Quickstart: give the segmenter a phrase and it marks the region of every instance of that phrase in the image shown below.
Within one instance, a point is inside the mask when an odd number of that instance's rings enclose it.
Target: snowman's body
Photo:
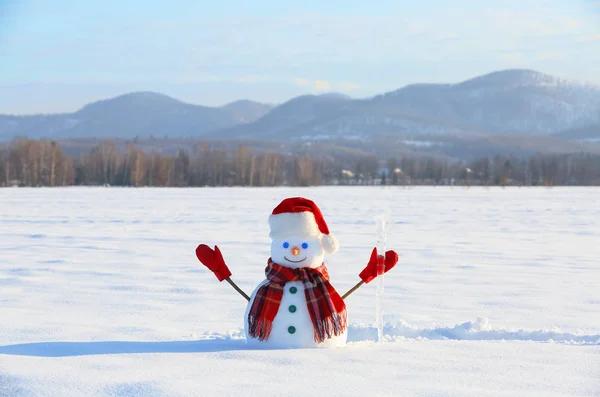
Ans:
[[[307,306],[304,287],[302,281],[288,281],[283,288],[283,295],[276,315],[272,325],[272,329],[269,338],[265,340],[253,339],[248,333],[248,316],[258,289],[270,281],[264,280],[255,289],[252,293],[244,315],[245,320],[246,340],[249,345],[257,347],[290,348],[331,347],[341,346],[346,343],[347,333],[345,329],[341,334],[327,339],[320,343],[315,341],[313,324]],[[309,267],[315,268],[323,264],[324,254],[320,240],[314,237],[295,237],[291,236],[283,239],[273,239],[271,246],[271,260],[283,266],[292,268]]]
[[[314,339],[314,334],[313,325],[306,304],[306,300],[302,283],[298,281],[293,281],[286,283],[279,310],[273,322],[273,327],[269,339],[262,341],[250,337],[247,332],[248,322],[248,315],[258,289],[269,281],[266,280],[259,284],[252,294],[245,313],[246,339],[249,346],[260,347],[285,348],[333,347],[341,346],[346,343],[347,335],[346,330],[342,334],[328,339],[321,343],[317,343]]]

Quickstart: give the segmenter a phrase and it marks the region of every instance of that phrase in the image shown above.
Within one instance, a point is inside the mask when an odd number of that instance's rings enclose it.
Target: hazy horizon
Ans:
[[[248,4],[238,0],[225,0],[215,4],[200,4],[184,0],[149,6],[137,1],[121,4],[115,0],[94,4],[74,4],[61,0],[49,5],[39,0],[3,2],[0,9],[0,114],[62,113],[75,111],[88,103],[136,91],[158,92],[189,103],[207,106],[220,106],[243,98],[276,105],[299,95],[338,92],[357,98],[364,98],[415,83],[453,83],[503,69],[530,69],[563,78],[600,84],[600,2],[587,0],[561,2],[556,0],[490,1],[484,4],[473,0],[461,0],[448,5],[440,0],[430,0],[417,4],[400,5],[392,1],[380,1],[367,4],[357,1],[335,1],[325,4],[312,0],[296,5],[265,0]]]

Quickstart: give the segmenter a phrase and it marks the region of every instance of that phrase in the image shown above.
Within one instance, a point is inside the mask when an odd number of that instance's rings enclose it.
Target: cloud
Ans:
[[[235,79],[235,81],[240,82],[238,83],[250,84],[269,80],[269,76],[263,75],[244,75]]]
[[[433,39],[437,41],[455,40],[459,38],[457,33],[454,31],[439,31],[441,32],[434,33],[432,36]]]
[[[332,85],[330,82],[322,80],[311,80],[304,78],[296,78],[294,81],[295,84],[303,87],[312,86],[312,88],[318,91],[327,91],[331,89]]]
[[[535,59],[538,60],[563,60],[567,57],[565,53],[550,51],[543,51],[541,52],[537,52],[535,55]]]
[[[508,52],[510,53],[505,53],[501,56],[503,60],[511,62],[523,60],[523,54],[518,52]]]
[[[571,18],[566,17],[565,19],[564,17],[564,22],[566,26],[576,27],[581,25],[581,21],[577,19]]]
[[[27,82],[35,80],[88,81],[98,77],[110,83],[162,80],[184,83],[188,81],[237,82],[241,90],[266,81],[297,90],[318,91],[337,90],[364,93],[378,87],[389,89],[409,82],[466,78],[477,71],[519,66],[545,69],[544,60],[556,59],[559,52],[582,55],[561,60],[568,74],[586,73],[599,81],[591,58],[600,52],[600,32],[597,15],[586,11],[582,1],[546,0],[498,0],[486,3],[469,0],[438,7],[388,7],[386,13],[352,13],[337,15],[314,13],[213,18],[189,13],[178,18],[164,18],[158,24],[152,20],[120,20],[107,25],[76,28],[66,23],[53,23],[57,27],[40,38],[37,30],[18,23],[3,40],[0,36],[0,83]],[[544,1],[544,12],[538,12],[540,1]]]
[[[328,81],[316,80],[313,84],[314,88],[319,91],[329,91],[331,88],[331,83],[327,82]]]
[[[538,7],[529,6],[531,7],[507,8],[490,8],[482,14],[480,22],[479,34],[483,36],[490,36],[497,32],[504,32],[499,37],[529,39],[536,38],[563,37],[594,28],[586,19],[578,18],[581,16],[575,9],[561,9],[553,6],[554,10],[548,12],[543,15],[534,9]],[[474,23],[465,23],[464,26],[471,30],[475,27]]]
[[[333,89],[338,90],[344,91],[355,90],[361,88],[359,84],[351,82],[334,82],[322,80],[311,80],[304,78],[297,78],[294,80],[294,84],[304,87],[309,87],[309,86],[318,91],[329,91]]]
[[[579,41],[585,42],[594,41],[600,41],[600,34],[596,34],[596,35],[585,36],[580,38]]]
[[[338,83],[336,86],[343,90],[352,90],[359,89],[360,87],[360,85],[355,83],[347,82],[341,82],[343,83]]]

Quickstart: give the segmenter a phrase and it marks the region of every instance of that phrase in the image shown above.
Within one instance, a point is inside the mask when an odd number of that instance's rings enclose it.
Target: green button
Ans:
[[[290,326],[289,328],[288,326],[288,331],[290,334],[294,334],[296,332],[296,328],[294,326]]]
[[[293,286],[289,289],[290,293],[295,294],[297,292],[297,288],[294,286]]]
[[[289,311],[292,313],[296,312],[296,306],[294,305],[290,305],[289,307]]]

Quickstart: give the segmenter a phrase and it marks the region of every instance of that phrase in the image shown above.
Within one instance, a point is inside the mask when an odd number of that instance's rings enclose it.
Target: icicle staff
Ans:
[[[378,257],[376,267],[378,282],[377,281],[376,298],[376,320],[378,331],[378,342],[383,342],[383,304],[384,284],[385,262],[383,257]],[[386,212],[380,215],[376,216],[376,225],[377,247],[380,252],[385,252],[387,237],[387,225],[390,214],[389,209]]]

